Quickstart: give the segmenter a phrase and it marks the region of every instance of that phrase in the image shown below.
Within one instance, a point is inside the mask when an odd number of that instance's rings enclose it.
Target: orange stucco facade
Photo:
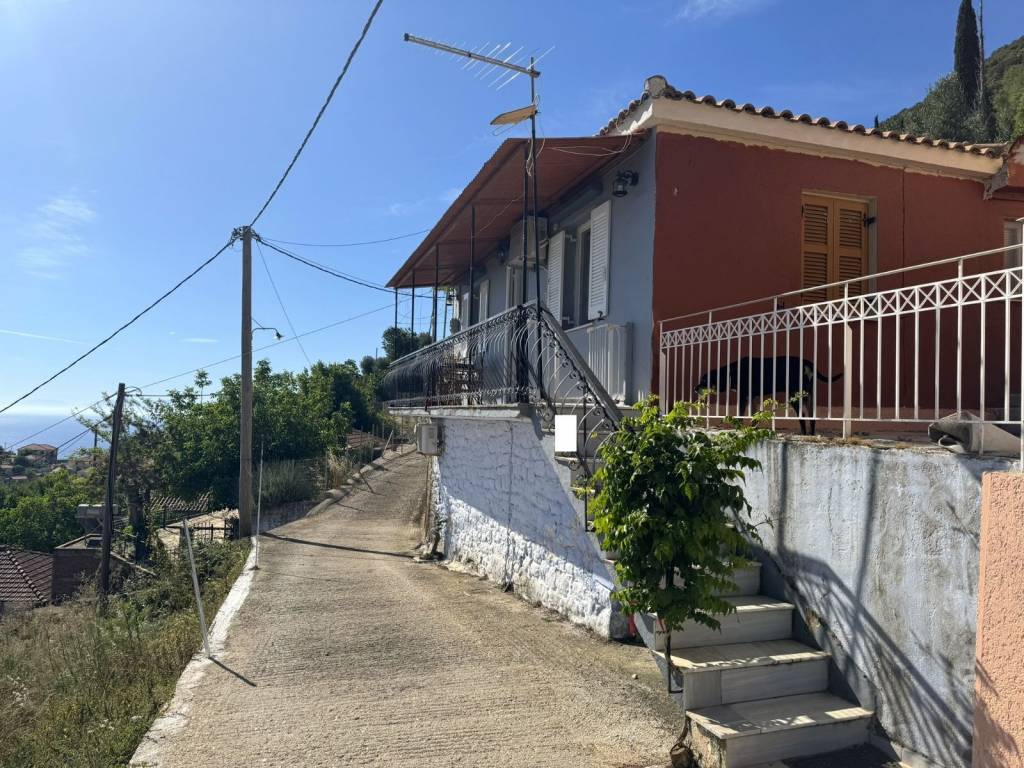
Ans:
[[[990,473],[983,476],[977,633],[973,759],[973,768],[1007,768],[1024,765],[1024,663],[1021,646],[1024,633],[1024,541],[1024,473]]]
[[[869,272],[882,272],[1004,246],[1004,223],[1024,217],[1024,199],[986,199],[984,182],[940,176],[863,162],[672,133],[657,133],[655,232],[652,301],[654,326],[652,387],[657,388],[658,321],[799,289],[801,285],[802,194],[812,192],[860,198],[869,201],[872,216]],[[947,278],[956,274],[948,268],[922,271],[877,281],[878,290]],[[973,261],[966,271],[977,272],[1003,268],[1002,254]],[[735,312],[734,316],[767,310],[765,305]],[[969,334],[978,321],[967,317],[965,328]]]

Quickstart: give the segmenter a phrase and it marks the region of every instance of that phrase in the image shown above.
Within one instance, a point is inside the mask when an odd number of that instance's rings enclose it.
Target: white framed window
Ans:
[[[1024,241],[1024,222],[1018,221],[1009,221],[1004,223],[1004,246],[1020,246]],[[1018,267],[1022,265],[1022,248],[1017,248],[1005,252],[1006,262],[1006,267],[1010,268],[1014,267]]]

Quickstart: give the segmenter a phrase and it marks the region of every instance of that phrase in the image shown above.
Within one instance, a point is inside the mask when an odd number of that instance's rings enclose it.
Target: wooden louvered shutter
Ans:
[[[591,320],[605,318],[608,313],[610,230],[611,201],[609,199],[592,210],[590,217],[590,265],[587,319]]]
[[[811,288],[829,283],[829,267],[832,251],[832,201],[827,198],[808,195],[804,195],[802,210],[802,288]],[[827,298],[825,289],[808,290],[803,293],[803,300],[808,303],[823,301]]]
[[[804,194],[802,210],[802,288],[811,288],[864,276],[868,268],[868,243],[866,221],[868,206],[867,202]],[[842,285],[827,289],[805,290],[802,297],[805,302],[815,302],[842,297],[844,293]],[[864,283],[851,283],[849,289],[850,296],[864,293]]]
[[[834,268],[828,282],[834,282],[853,279],[867,274],[867,242],[866,219],[868,210],[867,203],[837,199],[834,203],[836,230],[834,239],[835,245]],[[864,281],[849,283],[849,295],[857,295],[863,293],[865,289]],[[844,291],[840,285],[833,290],[834,298],[842,298]]]
[[[558,232],[550,238],[548,246],[547,293],[546,305],[556,321],[560,323],[562,319],[563,264],[565,232]]]

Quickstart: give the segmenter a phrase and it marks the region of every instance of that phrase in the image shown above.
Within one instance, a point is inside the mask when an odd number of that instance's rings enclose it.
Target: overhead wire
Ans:
[[[308,366],[312,366],[312,362],[302,344],[301,340],[297,338],[297,333],[278,290],[269,268],[259,240],[257,238],[256,243],[260,258],[269,281],[291,332],[292,336],[306,360]]]
[[[211,263],[232,245],[236,239],[233,234],[231,239],[210,257],[145,308],[139,312],[94,346],[36,386],[1,408],[0,413],[3,413],[18,403],[24,400],[72,368],[118,335],[162,302]]]
[[[392,289],[388,288],[382,284],[374,283],[370,281],[352,276],[306,258],[300,256],[286,249],[280,247],[264,240],[264,244],[268,247],[287,257],[304,264],[312,268],[357,285],[388,293],[393,293]]]
[[[288,165],[268,197],[250,223],[250,227],[254,226],[268,208],[289,175],[316,129],[326,110],[330,104],[337,90],[348,71],[353,60],[368,32],[384,0],[377,0],[371,12],[364,25],[361,33],[350,51],[342,69],[335,81],[313,122]]]
[[[344,248],[366,246],[391,242],[428,233],[432,230],[429,228],[418,231],[379,239],[358,242],[340,243],[311,243],[290,241],[262,236],[263,242],[271,242],[280,244],[307,247]]]
[[[65,417],[29,435],[12,442],[6,448],[13,449],[54,428],[75,418],[103,402],[107,401],[115,396],[111,394],[97,400],[91,404],[78,409],[72,409],[71,415]]]

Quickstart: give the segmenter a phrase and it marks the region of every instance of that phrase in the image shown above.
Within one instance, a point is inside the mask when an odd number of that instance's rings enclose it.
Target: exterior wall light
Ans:
[[[616,197],[623,197],[627,195],[629,187],[637,185],[639,176],[636,171],[619,171],[617,174],[612,186],[612,194]]]

